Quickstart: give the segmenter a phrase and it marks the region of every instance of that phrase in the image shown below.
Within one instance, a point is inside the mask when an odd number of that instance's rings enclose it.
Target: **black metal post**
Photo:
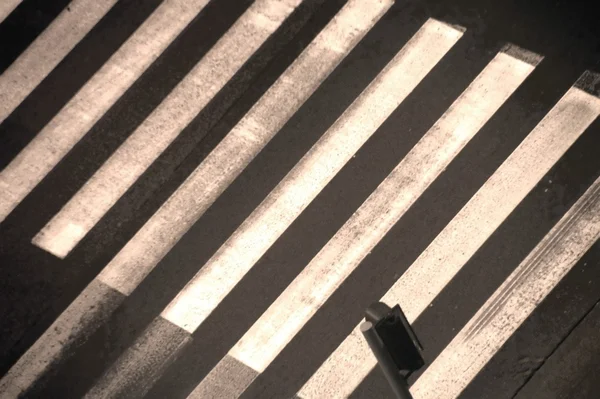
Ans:
[[[396,365],[386,347],[371,322],[367,321],[360,324],[360,329],[377,360],[379,365],[383,372],[394,393],[398,399],[413,399],[408,387],[407,383],[404,378],[400,373]]]

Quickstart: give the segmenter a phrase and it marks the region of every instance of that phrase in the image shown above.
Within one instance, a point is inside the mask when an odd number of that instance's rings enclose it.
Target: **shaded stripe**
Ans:
[[[103,376],[84,397],[89,399],[98,398],[142,398],[151,385],[148,381],[154,381],[186,346],[191,340],[190,334],[158,316],[150,325],[131,348],[120,360],[115,367],[116,373]],[[144,355],[153,354],[145,358],[143,364],[138,361],[140,354]]]
[[[277,297],[332,235],[375,188],[433,122],[427,119],[424,128],[399,137],[394,123],[403,108],[411,105],[418,92],[428,92],[432,74],[437,74],[450,63],[448,54],[401,105],[333,179],[251,269],[194,333],[194,341],[158,381],[146,398],[186,397]],[[420,18],[407,24],[394,23],[396,14],[390,10],[382,18],[283,128],[193,226],[128,299],[131,308],[143,308],[146,316],[139,317],[139,312],[130,311],[131,319],[151,319],[164,308],[207,261],[323,135],[415,33],[427,18]],[[326,2],[313,19],[323,26],[345,2]],[[375,151],[377,162],[366,162],[367,167],[357,169],[357,162],[365,163],[364,154],[375,155],[370,148],[374,142],[385,143],[386,152]],[[437,119],[452,101],[444,99],[440,111],[428,109]],[[143,298],[152,298],[152,303],[145,307]],[[455,55],[462,40],[450,51]],[[302,227],[309,220],[313,228]],[[345,178],[351,185],[339,184]],[[324,199],[329,205],[321,209]],[[395,41],[386,41],[393,34]],[[297,40],[308,44],[309,39]]]
[[[409,321],[413,322],[426,307],[497,228],[585,130],[600,112],[600,100],[573,87],[548,114],[497,170],[385,295],[381,300],[390,304],[400,303]],[[306,398],[323,396],[323,389],[331,390],[341,395],[350,394],[375,365],[375,361],[357,326],[353,331],[303,387],[299,394]]]
[[[241,121],[233,131],[238,135],[231,140],[239,139],[247,127],[252,128],[254,134],[260,134],[268,141],[271,137],[264,135],[274,135],[318,86],[382,15],[389,6],[389,2],[374,4],[366,4],[359,0],[353,0],[344,6],[324,29]],[[125,360],[130,365],[149,361],[154,358],[150,347],[147,353],[136,352],[129,350],[103,374],[102,381],[110,381],[112,373],[119,373]],[[127,389],[120,385],[106,385],[105,388],[92,388],[95,394],[110,396],[114,392]],[[131,284],[131,280],[137,281],[139,274],[117,281],[121,286],[132,290],[136,287]],[[154,383],[152,376],[143,384],[149,387]],[[218,145],[217,149],[224,144],[230,135]],[[190,200],[196,200],[200,195],[192,196],[192,191]],[[264,130],[256,128],[258,123],[264,126]],[[186,208],[176,211],[185,214]],[[243,146],[236,151],[247,151]],[[226,159],[231,164],[231,156]],[[126,360],[136,357],[136,361]],[[132,273],[124,268],[123,272]],[[119,384],[128,384],[124,380]],[[137,269],[132,272],[138,273]]]
[[[33,243],[61,258],[65,257],[130,187],[150,165],[224,86],[263,43],[295,9],[299,1],[285,3],[280,1],[258,0],[246,12],[221,38],[214,46],[142,124],[116,151],[64,207],[33,239]]]
[[[127,41],[61,111],[42,130],[0,174],[0,221],[2,221],[52,169],[117,100],[202,9],[209,0],[165,0]]]
[[[163,312],[162,316],[192,333],[240,280],[339,171],[352,156],[389,116],[394,110],[460,38],[462,33],[435,20],[430,20],[417,33],[313,147],[309,151],[226,242]]]
[[[23,1],[21,0],[3,0],[3,1],[0,5],[0,23],[2,23],[7,16]]]
[[[4,248],[1,264],[19,264],[20,268],[3,268],[1,281],[12,289],[11,302],[19,302],[19,307],[4,308],[4,314],[9,314],[16,324],[11,333],[17,340],[20,334],[28,337],[18,341],[4,361],[2,365],[7,370],[54,321],[127,241],[122,235],[131,237],[135,232],[134,228],[125,228],[124,223],[139,215],[130,210],[148,198],[138,192],[127,204],[129,211],[124,217],[104,220],[103,228],[90,237],[93,246],[85,246],[64,262],[55,263],[56,257],[31,245],[31,239],[77,188],[82,185],[112,152],[154,109],[248,7],[249,2],[236,0],[210,2],[187,28],[96,125],[76,147],[2,224],[2,244]],[[152,0],[126,8],[115,6],[101,22],[104,26],[94,34],[94,40],[86,45],[110,55],[97,40],[103,35],[117,33],[125,40],[125,29],[132,33],[152,10],[156,3]],[[259,60],[241,71],[233,83],[228,85],[203,112],[210,115],[208,123],[216,123],[232,104],[244,91],[276,50],[268,47],[258,55]],[[176,153],[180,158],[169,158],[167,166],[175,168],[194,146],[188,142],[180,145],[185,151]],[[151,175],[155,187],[168,178],[172,171],[162,165],[157,165],[158,174]],[[199,140],[205,136],[210,127],[200,128],[196,125],[190,129],[194,139]],[[146,183],[143,194],[150,196],[154,191]],[[12,343],[6,338],[1,344],[9,349]],[[79,56],[94,58],[95,53],[84,53]],[[140,227],[144,222],[135,220]],[[43,209],[38,206],[40,202],[44,203]],[[157,309],[157,314],[165,304]]]
[[[206,384],[201,385],[187,397],[191,399],[216,398],[238,398],[240,393],[255,379],[258,374],[255,370],[245,365],[227,354],[215,368],[213,372],[206,377],[210,381]],[[225,381],[217,377],[227,375],[231,377]]]
[[[374,9],[381,14],[365,13],[369,17],[352,19],[355,7],[367,7],[359,4],[359,0],[354,0],[346,5],[231,131],[115,257],[98,276],[102,281],[127,295],[131,293],[179,239],[238,175],[316,89],[383,13],[383,8]]]
[[[250,43],[250,40],[257,40],[261,38],[258,35],[266,36],[270,34],[270,30],[278,27],[278,23],[290,13],[293,9],[292,7],[283,8],[279,7],[268,9],[268,7],[274,5],[279,6],[283,3],[268,1],[260,1],[250,10],[245,19],[243,17],[238,27],[242,24],[241,28],[247,31],[237,35],[237,40],[241,40],[245,43]],[[81,341],[86,339],[77,325],[70,322],[71,319],[63,317],[64,313],[42,337],[36,344],[43,342],[46,344],[51,343],[55,350],[50,353],[42,354],[48,357],[43,359],[44,363],[57,362],[64,359],[67,348],[63,348],[64,341],[52,336],[51,328],[59,328],[66,331],[71,331],[71,336],[75,337],[79,337]],[[191,79],[187,81],[187,85],[194,85],[196,81],[205,82],[208,84],[214,84],[214,80],[202,75],[202,72],[206,72],[206,65],[210,68],[225,62],[230,61],[233,57],[229,54],[222,52],[224,46],[230,46],[231,42],[226,40],[213,49],[220,52],[218,57],[224,57],[216,60],[210,52],[203,60],[209,60],[211,61],[207,64],[200,64],[200,76],[191,76]],[[86,288],[78,297],[75,301],[67,310],[67,312],[74,312],[85,313],[88,308],[79,306],[82,298],[92,298],[87,300],[100,306],[105,302],[110,300],[110,297],[105,298],[101,295],[92,295],[89,288],[93,288],[95,284],[103,284],[99,281],[97,281]],[[34,368],[36,363],[40,363],[41,354],[34,360],[21,359],[21,364],[20,369],[30,367]],[[177,105],[181,105],[180,101],[192,103],[196,100],[183,96],[179,96],[174,101]],[[194,93],[201,92],[208,88],[202,87],[186,87]],[[232,49],[245,58],[248,54],[235,48]],[[263,22],[266,17],[270,25],[266,27],[269,30],[265,30]],[[172,118],[183,117],[176,115],[171,115]],[[173,94],[181,94],[177,89]],[[240,66],[245,61],[244,59],[239,62]],[[251,47],[245,51],[253,51]],[[231,68],[237,67],[232,64]],[[257,39],[248,37],[249,35]],[[262,28],[263,32],[259,32]]]
[[[75,46],[113,6],[118,0],[74,0],[69,5],[19,57],[0,77],[0,123],[4,121],[24,99]]]
[[[568,212],[553,228],[495,292],[485,304],[428,368],[412,387],[411,391],[416,398],[455,398],[526,318],[593,244],[600,236],[600,177],[592,185]]]
[[[159,165],[152,166],[159,175],[176,166],[190,150],[194,139],[200,141],[191,154],[161,188],[149,198],[151,206],[143,205],[142,216],[135,215],[134,226],[118,226],[111,221],[121,222],[131,217],[126,206],[133,206],[133,201],[141,201],[140,191],[115,213],[106,218],[65,261],[67,265],[81,269],[90,250],[102,251],[94,265],[104,265],[126,240],[120,236],[131,237],[142,224],[178,186],[221,139],[309,44],[343,5],[344,1],[328,1],[322,8],[320,0],[303,3],[236,76],[208,107],[203,110],[200,119],[185,128],[189,136],[175,148],[171,145],[167,151],[168,158],[159,159]],[[44,395],[50,392],[55,396],[83,396],[92,383],[104,372],[160,312],[194,274],[197,270],[197,264],[203,264],[218,248],[268,192],[301,157],[343,110],[338,104],[339,111],[323,113],[323,118],[318,118],[323,127],[304,128],[293,122],[287,125],[258,157],[264,161],[265,152],[274,155],[268,148],[281,148],[288,166],[270,170],[255,181],[261,184],[251,186],[255,193],[248,199],[248,185],[243,189],[244,195],[234,195],[235,212],[225,211],[224,217],[218,217],[218,224],[210,224],[208,238],[194,241],[192,247],[206,252],[206,258],[201,262],[188,258],[186,262],[163,260],[159,266],[115,313],[111,319],[71,356],[61,359],[62,365],[46,384],[32,394]],[[206,34],[199,26],[206,26],[205,21],[214,21],[216,16],[209,15],[210,3],[191,29],[186,30],[186,47],[172,46],[167,53],[180,53],[204,43]],[[332,92],[338,95],[341,91],[326,87],[332,83],[330,78],[301,112],[294,115],[292,121],[304,120],[313,124],[315,116],[315,98],[329,97]],[[218,2],[231,25],[244,10],[230,18],[231,8],[223,8],[224,3]],[[146,173],[143,189],[147,190],[148,182],[161,179]],[[171,397],[185,387],[181,384],[161,397]],[[212,126],[238,97],[239,99],[211,131]],[[346,91],[350,88],[338,80],[336,87]],[[350,89],[355,96],[347,95],[349,103],[361,90]],[[178,249],[174,248],[167,258],[177,257]],[[246,169],[242,175],[247,178],[254,174]],[[186,394],[196,386],[197,380],[191,383]],[[99,341],[104,349],[101,354],[97,351]],[[246,204],[242,212],[242,200],[256,205]],[[200,57],[194,56],[190,69]],[[334,74],[339,75],[344,69],[339,67]],[[100,246],[106,241],[110,243],[108,248]],[[369,77],[362,77],[365,87]],[[194,373],[198,368],[189,368],[188,372]],[[205,226],[201,220],[194,226]],[[218,31],[214,33],[216,42],[219,35]],[[175,67],[173,63],[169,63],[169,70]],[[213,249],[207,241],[214,241]],[[240,187],[240,178],[234,184]],[[208,212],[214,214],[214,205]],[[122,334],[109,334],[119,330]],[[251,169],[258,164],[253,161]],[[222,195],[217,202],[224,201]],[[159,279],[158,286],[152,285]]]
[[[194,334],[195,341],[169,376],[188,368],[201,371],[190,377],[196,386],[210,370],[235,344],[367,198],[495,55],[497,51],[486,51],[483,57],[473,56],[468,60],[464,59],[465,49],[472,48],[471,35],[467,30],[463,37],[393,113],[378,130],[275,243]],[[359,316],[360,303],[378,299],[395,280],[381,279],[377,266],[393,264],[389,259],[374,262],[380,243],[353,274],[363,271],[358,287],[346,291],[348,278],[327,302],[326,307],[336,298],[342,297],[357,307],[355,312],[343,307],[330,306],[331,314],[316,322],[314,316],[243,394],[243,398],[268,397],[289,398],[299,390],[302,385],[351,330]],[[355,59],[379,57],[379,61],[365,61],[366,64],[378,62],[376,72],[381,70],[428,18],[423,18],[404,24],[397,21],[410,16],[392,9],[360,45],[360,51],[353,53]],[[345,82],[351,82],[360,66],[353,63],[351,68],[345,68]],[[462,151],[449,167],[456,170],[456,162],[470,157]],[[366,86],[375,76],[374,72],[362,73]],[[390,36],[398,39],[382,48],[372,43],[386,42]],[[391,245],[397,249],[418,251],[394,241]],[[429,188],[409,212],[428,198]],[[487,125],[476,137],[476,144],[486,139],[478,136],[490,129]],[[226,326],[213,334],[214,326],[222,324]],[[362,288],[367,295],[355,295]],[[447,179],[448,174],[444,172],[442,182]],[[316,314],[324,314],[322,306]],[[171,378],[171,386],[175,386],[175,378]],[[408,237],[415,237],[413,228]],[[376,288],[377,284],[385,285],[383,289]],[[492,120],[500,118],[496,112]],[[445,85],[450,79],[454,85]],[[195,358],[206,359],[202,363]],[[317,112],[314,118],[322,117]]]
[[[261,259],[261,270],[252,276],[252,280],[243,282],[246,287],[237,288],[235,298],[240,302],[245,297],[256,298],[261,307],[269,305],[262,296],[268,296],[272,302],[281,291],[310,260],[318,250],[335,232],[360,204],[376,187],[376,183],[380,181],[397,165],[398,161],[451,103],[470,82],[492,57],[486,57],[482,60],[461,64],[466,46],[457,44],[456,51],[436,69],[433,81],[428,78],[416,92],[418,96],[399,109],[380,136],[376,136],[343,173],[344,177],[326,188],[326,194],[311,209],[309,215],[303,214],[294,230],[286,233],[285,241],[277,244],[276,249]],[[313,361],[315,348],[319,348],[323,341],[331,340],[331,336],[338,335],[340,340],[344,337],[337,333],[350,317],[346,311],[334,308],[328,317],[323,318],[317,323],[310,322],[314,328],[316,324],[323,327],[315,334],[303,334],[302,344],[295,341],[294,349],[287,347],[278,359],[268,367],[267,372],[271,380],[263,378],[252,384],[251,392],[246,392],[241,397],[290,397],[299,387],[298,375],[311,373],[318,364]],[[433,112],[424,112],[422,117],[408,116],[411,110],[422,116],[420,107],[425,107],[430,104],[430,93],[436,93],[436,86],[447,81],[449,75],[460,82],[460,87],[440,89],[441,98],[450,97],[446,100],[433,101]],[[234,299],[228,300],[227,308],[217,310],[221,313],[243,317],[236,309]],[[374,281],[381,281],[370,273],[364,273],[359,286],[372,287]],[[345,298],[354,303],[362,300],[354,295],[354,291],[345,290]],[[245,312],[257,313],[249,306],[244,306]],[[277,292],[271,287],[271,275],[276,287],[280,287]],[[352,186],[354,182],[360,195],[355,195]],[[212,317],[211,324],[216,322],[224,317]],[[286,382],[285,387],[280,384],[282,373]],[[205,328],[204,335],[199,335],[198,340],[207,335],[209,329]],[[403,134],[398,135],[398,126],[402,126]],[[347,200],[356,204],[350,208],[346,203]],[[388,165],[381,169],[381,162]],[[402,245],[394,242],[395,248]],[[296,364],[290,369],[287,364]],[[340,212],[337,208],[348,208]],[[348,325],[347,331],[351,330],[352,325]],[[457,69],[456,60],[461,67]],[[323,355],[317,352],[317,358]],[[312,349],[305,351],[306,346]],[[333,230],[330,225],[337,226]],[[205,351],[210,352],[207,345]]]
[[[380,240],[437,177],[529,74],[535,67],[503,53],[499,53],[370,196],[300,274],[261,317],[231,351],[231,355],[261,373],[326,300],[371,251]]]
[[[43,373],[54,365],[57,359],[63,356],[77,344],[83,341],[94,331],[106,321],[108,317],[123,300],[123,295],[117,291],[94,279],[84,291],[60,316],[48,329],[44,335],[25,353],[0,381],[0,397],[16,397],[29,389]]]

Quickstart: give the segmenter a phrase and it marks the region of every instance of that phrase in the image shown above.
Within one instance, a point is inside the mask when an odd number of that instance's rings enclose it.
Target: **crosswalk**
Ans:
[[[599,238],[600,217],[599,196],[600,180],[596,180],[590,188],[517,268],[440,355],[415,384],[412,388],[416,396],[425,398],[454,397],[462,391],[493,354],[535,307]]]
[[[0,100],[3,104],[0,113],[0,122],[6,119],[24,99],[98,22],[116,2],[116,0],[108,1],[81,1],[73,2],[70,6],[70,10],[64,10],[27,49],[2,75],[2,88]]]
[[[102,167],[47,225],[34,240],[35,244],[60,257],[64,257],[132,184],[171,142],[176,136],[227,82],[292,11],[299,2],[260,1],[253,4],[246,12],[215,45],[186,77],[105,163]]]
[[[209,0],[195,1],[165,1],[156,10],[85,85],[36,136],[2,172],[0,183],[2,196],[0,214],[0,221],[4,219],[29,192],[36,186],[117,100],[120,96],[177,36],[206,4]],[[3,75],[4,85],[9,82]],[[70,232],[71,236],[80,229]],[[6,90],[3,86],[2,93]]]
[[[413,322],[468,260],[527,194],[585,129],[598,115],[600,102],[579,89],[573,87],[557,104],[521,144],[497,170],[386,294],[381,300],[386,303],[400,303],[409,321]],[[334,387],[349,394],[375,364],[357,326],[321,368],[302,389],[306,397],[323,397],[322,387]],[[571,105],[591,100],[589,109]],[[426,295],[420,291],[422,281],[427,281],[428,289]],[[447,390],[435,390],[435,398]],[[591,111],[587,118],[578,112]],[[572,109],[570,118],[563,117]],[[404,298],[411,298],[410,302],[404,303]],[[346,364],[347,359],[352,359],[352,364]],[[345,372],[340,374],[336,369]]]
[[[461,158],[467,159],[493,133],[502,142],[503,130],[515,129],[500,116],[511,105],[522,101],[528,84],[550,60],[517,42],[500,41],[476,55],[464,57],[462,65],[478,65],[468,74],[449,61],[479,43],[470,28],[431,15],[406,24],[407,37],[370,71],[364,86],[351,79],[361,46],[377,44],[372,32],[400,26],[395,19],[406,10],[392,0],[253,0],[148,115],[140,122],[77,190],[26,239],[27,251],[39,251],[65,267],[94,231],[141,181],[209,105],[223,100],[224,89],[261,57],[270,43],[299,21],[294,17],[311,8],[314,20],[330,6],[335,12],[277,77],[201,159],[192,155],[170,168],[174,177],[185,163],[194,166],[121,247],[95,268],[96,272],[8,366],[0,382],[0,397],[158,397],[199,341],[206,347],[224,344],[202,340],[217,314],[225,321],[234,296],[254,309],[242,328],[232,328],[218,357],[194,351],[205,366],[172,397],[208,398],[281,397],[279,392],[305,399],[354,397],[372,374],[376,363],[359,331],[360,313],[370,301],[354,297],[347,325],[301,383],[270,392],[261,379],[278,367],[308,328],[377,253],[394,254],[419,245],[409,240],[381,249],[394,230]],[[456,211],[448,210],[443,228],[426,232],[433,237],[410,263],[398,269],[389,284],[383,273],[366,271],[376,287],[368,296],[392,304],[400,303],[410,322],[418,321],[467,265],[581,139],[595,135],[600,106],[600,74],[591,67],[578,69],[563,91],[538,113],[536,123],[478,186],[469,185],[465,173],[448,183],[473,193]],[[415,398],[457,398],[552,290],[600,238],[600,167],[596,159],[593,175],[551,229],[514,265],[500,286],[489,287],[488,298],[410,386]],[[0,172],[0,234],[16,235],[14,216],[29,206],[26,200],[130,90],[167,53],[210,7],[219,7],[219,0],[164,0]],[[16,112],[27,112],[24,101],[110,11],[125,0],[73,0],[0,76],[0,123]],[[314,233],[296,227],[310,211],[324,221],[331,210],[323,197],[343,175],[350,176],[347,192],[362,192],[339,224],[327,222],[326,235]],[[315,130],[315,112],[305,111],[321,97],[335,102],[330,81],[355,88],[353,97],[318,135],[302,134],[303,125]],[[84,363],[107,328],[119,343],[103,365],[69,389],[63,378]],[[366,183],[353,168],[370,169],[379,157],[371,144],[386,132],[385,139],[406,144],[406,151]],[[257,173],[260,160],[297,144],[306,149],[287,166],[269,163]],[[148,317],[138,327],[129,327],[122,312],[141,298],[148,303]],[[216,234],[209,218],[234,220],[212,247],[195,236],[198,225],[209,235]],[[240,181],[267,188],[252,195],[254,202],[230,193]],[[161,296],[143,293],[163,273],[181,274],[180,280],[166,278]],[[462,74],[469,77],[452,98],[439,86]],[[427,106],[436,95],[441,112],[415,109],[417,99]],[[189,273],[167,269],[168,257],[176,257]],[[10,2],[0,8],[0,20],[19,4]],[[245,286],[253,286],[255,296],[239,298]],[[254,277],[268,266],[272,280]],[[121,342],[117,326],[133,331]],[[293,141],[284,133],[299,125]],[[293,257],[303,259],[301,265],[290,267]],[[262,182],[277,174],[273,186]],[[433,77],[449,75],[429,86]],[[198,243],[181,250],[184,241]],[[356,163],[369,153],[370,162]],[[226,106],[235,109],[235,99]]]

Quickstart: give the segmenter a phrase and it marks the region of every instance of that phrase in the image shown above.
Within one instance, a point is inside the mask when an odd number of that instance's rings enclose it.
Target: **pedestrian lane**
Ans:
[[[306,399],[392,396],[358,327],[365,307],[377,300],[401,307],[425,346],[427,365],[408,382],[414,398],[458,398],[488,372],[488,366],[555,290],[597,250],[600,233],[600,159],[592,154],[600,143],[600,71],[595,65],[573,62],[571,69],[557,66],[557,56],[511,37],[481,40],[479,28],[436,14],[426,15],[394,0],[258,0],[235,3],[237,18],[220,23],[216,16],[232,5],[220,0],[162,0],[22,148],[4,150],[0,178],[0,245],[7,315],[20,315],[21,330],[5,345],[0,397],[70,397],[107,398],[164,397],[215,398],[290,397]],[[93,28],[129,0],[72,0],[0,75],[0,132],[10,135],[18,115],[35,114],[27,98],[57,88],[44,82],[69,67],[68,57],[99,32]],[[184,57],[189,66],[150,109],[141,114],[131,106],[159,88]],[[214,21],[214,38],[199,57],[185,35]],[[76,166],[96,144],[103,149],[103,136],[112,150],[93,154],[97,167],[85,174]],[[454,310],[436,318],[452,327],[452,336],[430,323],[440,304]],[[25,0],[0,6],[0,21],[9,21],[14,8],[31,6]],[[488,248],[509,253],[501,270],[485,272],[495,260]],[[114,114],[126,115],[130,106],[135,126],[121,132]],[[211,113],[215,122],[198,127],[197,119]],[[191,142],[188,131],[205,129]],[[115,232],[96,240],[102,228]],[[464,299],[462,291],[477,293]]]

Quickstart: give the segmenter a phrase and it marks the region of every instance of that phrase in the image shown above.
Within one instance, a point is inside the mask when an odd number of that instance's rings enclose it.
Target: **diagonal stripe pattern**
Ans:
[[[55,166],[134,82],[205,6],[209,0],[165,0],[136,31],[103,66],[17,156],[0,174],[0,223]]]
[[[525,319],[585,253],[600,237],[600,179],[597,179],[577,202],[505,281],[417,381],[411,390],[416,398],[455,398],[469,382]]]
[[[400,303],[409,321],[413,322],[434,298],[487,239],[533,187],[585,130],[600,112],[600,100],[573,86],[569,91],[499,168],[384,296],[381,300],[386,303]],[[325,396],[329,390],[341,394],[350,394],[375,365],[375,361],[357,326],[353,331],[301,389],[300,396],[306,399]],[[422,281],[427,281],[427,291],[423,291]]]
[[[69,396],[55,374],[63,375],[89,359],[103,327],[126,326],[141,298],[155,303],[133,324],[136,335],[110,331],[127,342],[107,336],[108,359],[78,388],[87,398],[144,397],[168,371],[180,372],[185,365],[179,358],[189,348],[200,354],[205,368],[173,396],[232,398],[270,396],[263,384],[314,327],[308,322],[321,320],[319,312],[336,304],[335,296],[355,273],[375,278],[364,261],[373,251],[386,256],[394,250],[379,244],[420,205],[431,206],[426,194],[434,183],[457,184],[469,176],[444,175],[445,169],[470,160],[474,152],[491,129],[503,141],[504,114],[530,94],[538,77],[548,73],[548,62],[540,55],[511,44],[491,49],[487,41],[471,73],[451,72],[464,80],[420,126],[418,136],[371,181],[333,221],[329,233],[319,235],[303,258],[268,290],[256,270],[278,262],[270,257],[305,244],[291,246],[309,209],[326,209],[341,174],[356,180],[356,165],[368,171],[369,163],[352,163],[355,155],[379,152],[368,145],[387,135],[392,115],[406,113],[432,87],[464,50],[481,46],[479,33],[427,17],[412,22],[411,39],[393,49],[355,93],[315,138],[310,140],[283,172],[254,194],[251,203],[202,258],[159,297],[146,287],[165,271],[161,261],[171,251],[182,259],[197,248],[176,243],[196,239],[194,227],[228,209],[232,184],[265,177],[247,167],[256,159],[271,162],[268,145],[296,113],[308,116],[313,94],[334,99],[326,79],[346,81],[345,68],[354,68],[353,59],[381,33],[406,9],[390,0],[334,0],[330,14],[294,54],[299,54],[263,94],[242,110],[228,132],[201,161],[186,158],[184,180],[157,209],[124,246],[102,260],[103,269],[84,288],[0,379],[0,397]],[[415,252],[405,273],[395,275],[381,301],[391,304],[400,303],[410,323],[429,317],[428,307],[443,300],[486,247],[505,245],[506,237],[496,233],[511,223],[517,211],[547,206],[528,202],[555,168],[576,157],[593,133],[600,111],[600,74],[588,71],[572,82],[587,66],[565,78],[555,96],[545,102],[545,115],[539,114],[469,193]],[[108,158],[57,214],[40,222],[25,240],[25,251],[43,249],[56,265],[73,265],[73,249],[149,169],[154,173],[155,162],[202,111],[253,62],[304,12],[317,17],[319,0],[255,0],[219,39],[170,91],[155,96],[157,105]],[[410,388],[415,398],[458,398],[523,323],[600,238],[600,177],[595,174],[584,181],[573,200],[549,221],[511,266],[473,302],[472,309],[437,349],[439,354]],[[152,64],[177,61],[177,51],[166,51],[211,0],[164,0],[141,25],[132,24],[128,33],[138,28],[0,174],[0,224],[113,107]],[[74,55],[99,22],[110,24],[117,0],[73,0],[0,76],[0,121],[27,113],[24,100],[67,57],[77,63]],[[346,398],[359,393],[376,363],[352,316],[322,359],[289,394],[301,399]],[[235,331],[218,343],[208,332],[241,295],[256,309],[242,322],[222,325]],[[20,4],[20,0],[6,0],[0,6],[0,23]],[[397,126],[396,140],[407,140],[411,126]],[[249,286],[267,293],[256,301],[243,290]],[[276,145],[288,145],[284,130]]]
[[[269,0],[259,0],[230,28],[185,78],[141,125],[113,154],[85,185],[41,231],[33,238],[33,243],[63,259],[70,251],[90,230],[186,126],[248,60],[251,56],[291,13],[300,2],[295,0],[286,2]]]
[[[360,263],[429,185],[532,71],[535,66],[503,53],[498,54],[380,185],[271,306],[230,351],[229,356],[261,373],[325,301]],[[230,375],[209,376],[210,379],[225,381]],[[218,365],[215,372],[220,370]]]
[[[116,2],[116,0],[75,0],[69,4],[69,8],[64,10],[27,49],[0,77],[0,124],[76,45],[110,9]]]

